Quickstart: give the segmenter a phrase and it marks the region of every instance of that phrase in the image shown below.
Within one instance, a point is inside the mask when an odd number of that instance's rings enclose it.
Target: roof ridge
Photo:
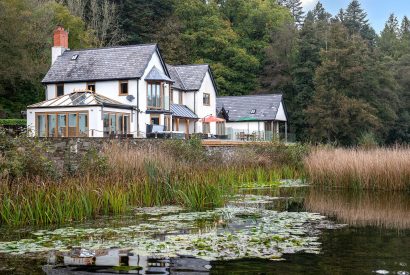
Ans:
[[[216,98],[221,98],[236,97],[236,98],[239,97],[245,97],[260,96],[283,96],[282,92],[277,94],[262,94],[246,95],[240,95],[224,96],[219,96]]]
[[[176,65],[172,65],[170,66],[176,67],[180,67],[195,66],[211,66],[207,63],[203,63],[199,64],[184,64]]]
[[[96,50],[104,50],[108,49],[125,48],[138,47],[147,46],[157,46],[157,43],[149,43],[147,44],[141,44],[125,45],[121,45],[105,47],[93,48],[73,49],[75,50],[69,49],[65,51],[64,52],[64,53],[67,52],[81,51]]]
[[[176,67],[174,66],[175,71],[177,75],[180,80],[183,87],[182,86],[183,90],[187,90],[186,86],[178,71]]]

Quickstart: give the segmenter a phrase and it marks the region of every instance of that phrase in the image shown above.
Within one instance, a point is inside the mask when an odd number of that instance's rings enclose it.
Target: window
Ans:
[[[128,81],[120,81],[119,84],[119,95],[128,95]]]
[[[160,109],[162,106],[162,97],[161,84],[159,83],[148,83],[147,88],[147,104],[148,108]]]
[[[210,106],[210,94],[206,93],[204,93],[203,96],[203,105],[208,106]]]
[[[256,114],[256,109],[252,109],[250,113],[251,114]]]
[[[77,60],[77,59],[79,55],[78,54],[74,54],[71,58],[71,60]]]
[[[221,122],[223,121],[219,122],[216,122],[216,134],[219,135],[225,135],[225,122]]]
[[[126,113],[104,112],[103,121],[103,125],[104,137],[106,137],[118,135],[125,135],[131,133],[129,132],[130,126],[130,115]]]
[[[164,117],[165,131],[171,131],[171,117],[169,115],[165,115]]]
[[[39,137],[88,137],[89,133],[88,123],[88,112],[56,112],[54,113],[42,113],[36,115],[36,135]]]
[[[36,124],[37,136],[40,137],[45,137],[47,136],[46,129],[46,115],[42,114],[41,115],[37,115]]]
[[[173,101],[173,90],[171,86],[170,88],[170,102],[172,105]]]
[[[94,82],[91,82],[87,83],[87,90],[94,92],[96,92],[95,85],[95,83]]]
[[[206,122],[203,122],[202,125],[202,130],[203,134],[209,134],[210,132],[210,123]]]
[[[181,91],[177,92],[179,93],[179,99],[178,103],[181,104],[183,104],[183,92]]]
[[[150,121],[151,125],[160,125],[160,119],[159,115],[151,115]]]
[[[64,84],[60,83],[62,84],[56,84],[56,97],[63,96],[64,94]]]

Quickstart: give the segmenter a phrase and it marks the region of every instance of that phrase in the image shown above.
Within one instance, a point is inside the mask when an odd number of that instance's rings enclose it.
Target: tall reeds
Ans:
[[[91,150],[84,157],[76,174],[67,174],[59,178],[36,175],[32,176],[26,173],[21,173],[24,177],[7,178],[3,176],[0,183],[0,224],[18,225],[27,224],[49,224],[83,220],[100,215],[119,214],[129,211],[132,207],[177,204],[190,209],[200,210],[223,205],[235,191],[239,183],[275,181],[284,176],[299,176],[299,171],[289,166],[283,169],[273,160],[266,157],[262,160],[260,155],[249,156],[246,150],[227,162],[218,155],[208,155],[197,142],[187,143],[171,141],[161,145],[142,147],[131,146],[125,143],[107,143],[101,151]]]
[[[317,185],[358,189],[406,190],[410,190],[410,148],[380,148],[367,150],[363,149],[339,149],[317,148],[308,155],[305,159],[305,171],[311,183]]]

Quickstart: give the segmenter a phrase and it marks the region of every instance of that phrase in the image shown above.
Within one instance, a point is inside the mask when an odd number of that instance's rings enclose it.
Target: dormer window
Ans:
[[[256,109],[252,109],[250,113],[251,114],[256,114]]]
[[[63,96],[64,94],[64,85],[63,83],[59,83],[58,85],[57,83],[55,87],[56,91],[56,97]]]
[[[119,84],[119,95],[128,95],[128,81],[120,81]]]
[[[90,91],[94,92],[96,91],[95,86],[95,82],[88,82],[87,85],[87,90]]]

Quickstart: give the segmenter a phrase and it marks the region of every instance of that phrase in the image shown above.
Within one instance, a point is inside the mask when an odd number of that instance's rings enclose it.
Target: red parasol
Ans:
[[[219,118],[212,115],[208,116],[207,116],[201,119],[200,118],[200,122],[210,123],[213,122],[225,122],[225,119]]]

